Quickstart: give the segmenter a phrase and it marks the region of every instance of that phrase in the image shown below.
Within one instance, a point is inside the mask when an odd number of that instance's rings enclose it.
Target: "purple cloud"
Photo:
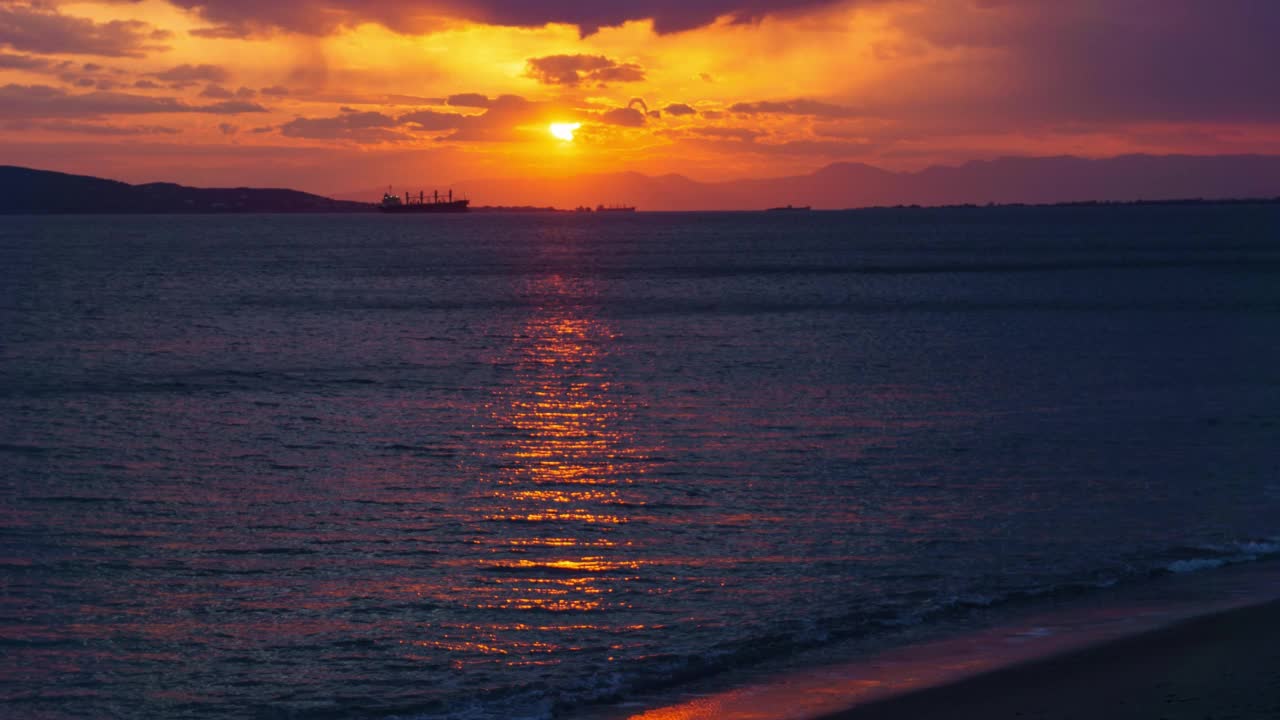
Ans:
[[[491,104],[490,100],[486,95],[475,93],[462,93],[449,96],[446,103],[451,106],[477,108],[489,108]]]
[[[0,43],[20,51],[120,57],[143,57],[149,52],[169,49],[160,42],[171,37],[171,33],[138,20],[113,20],[101,24],[89,19],[64,15],[40,3],[30,4],[6,4],[0,5]]]
[[[743,102],[734,104],[729,107],[729,111],[744,114],[772,114],[803,115],[830,118],[840,118],[853,117],[860,114],[855,109],[814,100],[806,99],[791,99],[793,100],[775,101]]]
[[[556,23],[574,24],[589,35],[604,26],[615,26],[631,20],[652,19],[658,32],[667,34],[707,25],[723,15],[740,22],[757,20],[763,16],[832,4],[835,0],[671,0],[652,0],[643,4],[604,2],[597,0],[467,0],[460,2],[422,2],[415,0],[278,0],[271,2],[256,0],[169,0],[173,5],[196,11],[216,26],[194,31],[204,37],[235,37],[275,28],[311,34],[325,34],[343,26],[353,26],[363,22],[376,22],[398,31],[420,31],[436,25],[440,16],[445,15],[503,25],[528,27]]]
[[[34,71],[46,71],[52,68],[53,64],[49,59],[30,56],[0,52],[0,69],[10,69]]]
[[[228,101],[204,105],[191,105],[173,97],[155,97],[116,92],[98,91],[80,94],[73,94],[60,89],[41,85],[29,86],[11,84],[0,87],[0,117],[21,118],[96,117],[106,115],[122,115],[178,113],[236,114],[266,112],[265,108],[257,104],[240,101]]]
[[[338,116],[315,118],[297,118],[281,126],[279,131],[287,137],[310,139],[333,139],[346,140],[363,144],[369,144],[400,141],[406,139],[407,135],[394,129],[400,124],[396,119],[382,113],[373,111],[363,112],[344,109]]]
[[[235,93],[226,88],[216,84],[211,84],[206,86],[199,96],[215,99],[230,99],[235,97]]]
[[[193,65],[189,64],[182,64],[161,72],[151,73],[150,76],[166,82],[181,84],[189,84],[206,81],[212,83],[225,82],[230,78],[230,74],[224,67],[208,64]]]

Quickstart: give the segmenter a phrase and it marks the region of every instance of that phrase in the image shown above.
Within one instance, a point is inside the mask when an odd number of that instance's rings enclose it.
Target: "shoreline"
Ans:
[[[1118,717],[1134,719],[1201,720],[1206,718],[1269,719],[1280,717],[1280,644],[1273,639],[1280,633],[1280,599],[1197,617],[1135,635],[991,671],[945,685],[921,689],[819,717],[814,720],[883,720],[945,718],[952,720],[988,720],[1021,717],[1055,720]]]
[[[751,669],[682,688],[571,714],[575,720],[994,720],[1020,718],[1098,720],[1114,717],[1159,720],[1275,720],[1280,717],[1280,644],[1268,639],[1280,636],[1280,559],[1260,560],[1171,576],[1019,608],[979,609],[970,619],[918,626],[878,646],[857,641],[818,650],[819,654]]]

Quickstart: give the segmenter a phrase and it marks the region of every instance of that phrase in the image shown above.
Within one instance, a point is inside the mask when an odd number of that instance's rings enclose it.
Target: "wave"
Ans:
[[[388,720],[493,720],[515,718],[526,720],[553,720],[589,706],[609,704],[695,682],[716,675],[841,642],[881,634],[886,635],[928,623],[962,619],[968,614],[1027,606],[1031,603],[1102,592],[1166,575],[1213,571],[1228,565],[1273,559],[1280,555],[1280,536],[1189,546],[1174,546],[1130,565],[1131,570],[1123,575],[1094,575],[1063,578],[1056,583],[1001,592],[984,592],[979,588],[956,593],[934,595],[909,607],[864,608],[846,615],[806,622],[710,648],[698,655],[652,655],[627,664],[627,668],[582,676],[559,688],[510,688],[482,696],[472,696],[446,709],[389,716]]]
[[[1168,572],[1182,574],[1194,572],[1254,561],[1276,555],[1280,555],[1280,538],[1269,538],[1260,540],[1247,540],[1222,544],[1202,545],[1184,549],[1189,556],[1170,561],[1164,567]]]

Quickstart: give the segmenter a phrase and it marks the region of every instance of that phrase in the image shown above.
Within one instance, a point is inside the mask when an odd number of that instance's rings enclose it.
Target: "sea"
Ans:
[[[1097,604],[1173,580],[1209,590],[1233,568],[1270,566],[1280,554],[1280,204],[912,209],[779,213],[110,216],[0,217],[0,716],[18,718],[382,718],[462,720],[624,717],[810,657],[855,664],[863,651],[909,653],[913,637],[952,638],[1027,612],[1052,612],[1068,597]]]

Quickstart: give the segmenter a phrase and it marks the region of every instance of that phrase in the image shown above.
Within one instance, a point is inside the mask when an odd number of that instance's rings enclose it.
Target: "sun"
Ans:
[[[581,123],[550,123],[549,130],[551,135],[565,142],[573,142],[575,131],[581,127]]]

